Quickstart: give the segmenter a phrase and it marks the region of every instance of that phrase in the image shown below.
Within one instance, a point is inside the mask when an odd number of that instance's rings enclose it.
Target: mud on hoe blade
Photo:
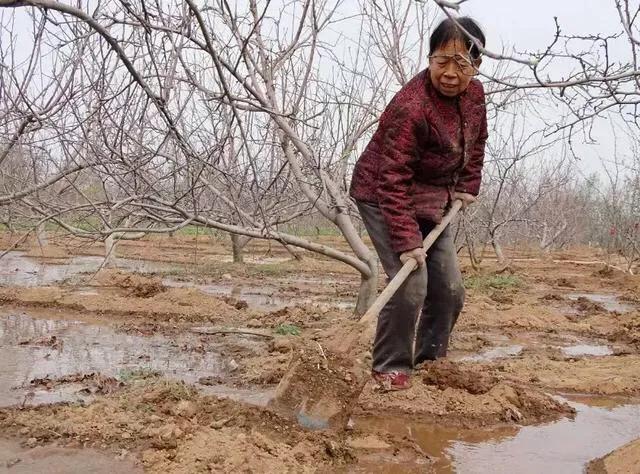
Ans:
[[[364,353],[371,343],[372,323],[378,315],[380,311],[415,268],[417,264],[415,260],[410,259],[393,278],[360,320],[348,326],[329,343],[326,350],[310,346],[299,352],[293,360],[278,386],[273,400],[269,403],[269,407],[289,418],[296,419],[301,426],[311,429],[344,429],[361,393],[368,379],[369,368],[364,361]],[[461,201],[456,200],[441,222],[426,237],[423,244],[426,252],[462,207]]]

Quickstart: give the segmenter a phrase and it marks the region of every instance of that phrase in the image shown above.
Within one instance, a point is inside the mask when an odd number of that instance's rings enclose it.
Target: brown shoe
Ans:
[[[409,389],[411,387],[410,376],[407,374],[399,371],[383,372],[372,371],[372,377],[377,384],[379,389],[383,391],[396,391]]]

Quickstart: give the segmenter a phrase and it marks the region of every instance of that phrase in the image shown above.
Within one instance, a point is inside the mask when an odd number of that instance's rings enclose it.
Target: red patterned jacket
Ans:
[[[487,136],[487,123],[484,91],[480,82],[474,79],[465,92],[454,98],[443,97],[432,85],[428,70],[424,70],[412,79],[395,95],[381,116],[377,130],[355,166],[349,193],[355,200],[379,205],[387,224],[394,250],[400,252],[420,247],[423,243],[417,220],[440,221],[451,200],[452,192],[457,191],[478,195]]]

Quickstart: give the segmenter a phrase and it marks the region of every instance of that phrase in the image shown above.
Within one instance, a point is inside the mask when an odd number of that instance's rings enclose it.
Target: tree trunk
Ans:
[[[378,270],[378,263],[377,258],[372,257],[367,263],[371,272],[371,276],[367,277],[361,274],[361,282],[357,299],[355,311],[355,316],[361,316],[365,314],[367,310],[373,303],[377,297],[378,277],[379,277]]]
[[[105,258],[104,267],[107,268],[113,267],[115,265],[116,257],[116,246],[117,242],[113,234],[109,234],[111,235],[107,236],[104,242],[105,248]]]
[[[548,232],[549,234],[547,222],[543,224],[543,228],[542,235],[540,241],[540,248],[543,252],[548,253],[550,250],[550,242],[548,242]]]
[[[478,271],[480,267],[480,262],[476,254],[475,246],[471,245],[467,245],[467,248],[471,265],[474,271]]]
[[[7,219],[5,223],[6,227],[10,234],[10,237],[13,237],[15,231],[12,220],[12,214],[11,210],[9,210]]]
[[[501,246],[497,239],[498,238],[492,237],[491,243],[497,258],[499,266],[506,266],[509,264],[508,263],[504,254]]]
[[[231,237],[232,245],[233,263],[244,263],[243,256],[243,251],[245,247],[250,240],[250,238],[236,234],[231,233]]]
[[[567,230],[568,224],[565,219],[561,228],[556,231],[556,233],[550,236],[547,224],[544,224],[543,233],[541,240],[540,246],[543,251],[548,255],[551,251],[552,247],[557,241],[562,234]]]
[[[36,232],[36,241],[39,246],[39,247],[43,248],[47,246],[48,244],[47,233],[45,227],[45,223],[44,223],[37,225],[35,230]]]
[[[477,254],[476,246],[473,240],[470,236],[465,226],[465,241],[468,252],[471,265],[476,272],[479,268],[481,262],[481,258]]]

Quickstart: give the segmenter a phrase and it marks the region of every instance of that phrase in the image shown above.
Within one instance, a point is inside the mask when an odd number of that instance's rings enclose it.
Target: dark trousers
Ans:
[[[416,269],[384,307],[379,315],[373,350],[373,370],[381,372],[399,371],[409,373],[414,366],[424,361],[446,356],[450,335],[464,304],[464,287],[451,230],[447,227],[427,252],[426,268]],[[385,272],[390,280],[402,266],[399,256],[392,248],[384,217],[377,206],[365,203],[357,202],[358,207],[365,226],[375,248]],[[435,225],[429,222],[420,222],[420,228],[424,238]]]

